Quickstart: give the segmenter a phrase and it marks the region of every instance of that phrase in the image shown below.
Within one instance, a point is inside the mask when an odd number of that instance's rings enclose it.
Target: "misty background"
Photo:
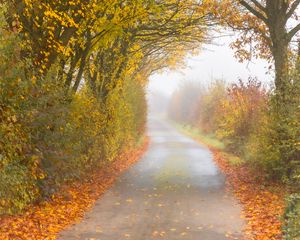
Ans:
[[[249,77],[256,78],[267,88],[273,85],[273,75],[269,68],[271,64],[264,60],[255,58],[250,61],[246,61],[242,63],[234,56],[234,50],[229,46],[237,36],[232,36],[220,37],[213,40],[212,44],[206,44],[199,51],[197,55],[188,55],[185,60],[185,64],[182,68],[174,70],[166,69],[158,73],[153,74],[150,78],[147,90],[149,105],[149,114],[166,113],[170,97],[180,86],[185,81],[199,82],[203,86],[208,86],[213,80],[223,80],[228,84],[236,82],[240,79],[243,81],[247,81]]]

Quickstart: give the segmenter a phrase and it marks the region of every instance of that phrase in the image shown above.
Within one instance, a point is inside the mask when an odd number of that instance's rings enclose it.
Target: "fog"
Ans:
[[[201,81],[204,85],[214,79],[222,79],[229,83],[237,81],[240,78],[245,81],[249,76],[257,78],[266,85],[272,84],[272,74],[268,70],[270,63],[259,59],[254,59],[250,62],[239,63],[237,59],[234,56],[234,51],[229,46],[233,39],[232,37],[225,37],[214,40],[214,44],[204,46],[202,50],[200,50],[198,55],[194,56],[188,56],[185,61],[185,67],[177,70],[166,70],[160,73],[157,73],[151,76],[148,88],[149,93],[158,93],[169,97],[178,87],[180,82],[185,80],[196,81]]]

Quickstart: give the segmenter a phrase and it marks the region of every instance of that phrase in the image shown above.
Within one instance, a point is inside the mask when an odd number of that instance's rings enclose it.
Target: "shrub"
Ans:
[[[221,104],[224,100],[226,97],[226,85],[224,81],[220,80],[215,80],[217,81],[212,82],[208,89],[207,90],[203,92],[202,96],[198,99],[196,111],[197,111],[197,125],[201,130],[202,128],[205,133],[215,133],[215,132],[218,128],[218,120],[220,112],[220,108]]]
[[[259,81],[255,79],[249,78],[248,82],[245,84],[240,80],[238,84],[233,84],[228,90],[227,97],[222,101],[219,115],[218,124],[217,136],[224,141],[228,150],[239,155],[244,154],[246,145],[251,135],[255,130],[263,112],[266,108],[267,100],[267,95],[265,90]]]
[[[289,240],[293,240],[300,239],[300,194],[292,194],[292,195],[288,197],[286,201],[287,203],[287,207],[286,207],[283,219],[283,227],[284,239]]]
[[[20,41],[16,35],[9,33],[0,35],[5,45],[0,45],[0,180],[0,214],[5,213],[10,214],[20,212],[30,204],[54,193],[64,183],[80,178],[88,178],[92,171],[96,171],[101,166],[113,160],[123,151],[135,146],[144,133],[146,121],[146,104],[144,87],[134,79],[130,79],[119,88],[109,91],[105,101],[94,96],[87,86],[82,86],[76,95],[67,93],[63,84],[56,76],[58,67],[53,65],[46,76],[35,75],[34,71],[28,71],[28,66],[26,60],[21,58],[20,47]],[[1,27],[0,31],[4,31]]]
[[[0,196],[1,202],[0,214],[7,213],[11,214],[16,213],[25,208],[29,204],[36,200],[39,195],[39,190],[37,187],[36,182],[34,178],[32,178],[32,174],[27,167],[20,164],[8,164],[3,167],[0,171],[1,176],[0,181],[0,189],[1,187]]]
[[[184,81],[186,82],[183,82],[178,91],[175,92],[172,96],[171,102],[169,108],[169,117],[174,120],[181,123],[195,125],[197,122],[197,111],[196,111],[199,98],[200,98],[203,92],[203,89],[199,83],[197,83],[189,81]]]
[[[143,136],[146,129],[147,115],[147,103],[145,94],[145,90],[143,85],[137,81],[127,81],[127,82],[124,95],[127,100],[128,104],[129,110],[131,113],[130,124],[131,122],[130,131],[133,136],[134,143],[138,142],[142,136]]]
[[[0,104],[0,213],[14,213],[24,208],[27,204],[32,202],[39,197],[39,191],[36,180],[43,175],[39,170],[39,160],[31,154],[33,150],[29,133],[29,127],[23,121],[28,118],[27,112],[25,110],[27,103],[26,99],[32,87],[31,82],[26,82],[26,75],[24,69],[24,63],[19,60],[20,55],[19,38],[13,33],[7,32],[2,25],[4,21],[2,13],[0,11]]]
[[[272,93],[270,99],[269,108],[265,115],[263,121],[259,124],[260,126],[255,133],[252,143],[255,142],[253,147],[254,151],[250,149],[252,159],[260,168],[262,167],[269,177],[283,181],[287,183],[299,184],[300,180],[300,150],[299,146],[300,138],[300,113],[299,109],[300,103],[300,90],[299,77],[297,76],[292,77],[290,82],[287,84],[285,96],[280,95],[276,92]]]

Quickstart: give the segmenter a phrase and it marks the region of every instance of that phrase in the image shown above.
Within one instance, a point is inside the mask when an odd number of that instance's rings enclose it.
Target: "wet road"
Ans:
[[[240,239],[243,222],[240,217],[241,209],[231,194],[225,191],[225,178],[219,171],[213,161],[210,151],[189,138],[181,134],[166,122],[158,119],[149,119],[149,134],[151,138],[151,143],[148,151],[140,162],[123,174],[114,186],[99,199],[92,210],[88,212],[82,222],[73,226],[61,233],[59,239],[80,239],[119,240],[123,239],[142,240],[162,239],[175,240],[209,240]]]

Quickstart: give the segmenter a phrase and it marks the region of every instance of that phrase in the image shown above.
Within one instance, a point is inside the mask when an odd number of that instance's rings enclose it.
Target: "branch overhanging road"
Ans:
[[[220,172],[213,161],[213,156],[207,148],[181,134],[168,123],[158,118],[151,118],[149,122],[149,134],[151,138],[151,143],[148,151],[141,161],[135,165],[120,177],[116,184],[100,198],[80,223],[74,225],[60,234],[60,240],[88,239],[111,240],[131,239],[136,240],[167,239],[172,240],[182,239],[187,240],[208,240],[241,239],[244,223],[241,217],[241,208],[230,192],[226,191],[225,178]]]

